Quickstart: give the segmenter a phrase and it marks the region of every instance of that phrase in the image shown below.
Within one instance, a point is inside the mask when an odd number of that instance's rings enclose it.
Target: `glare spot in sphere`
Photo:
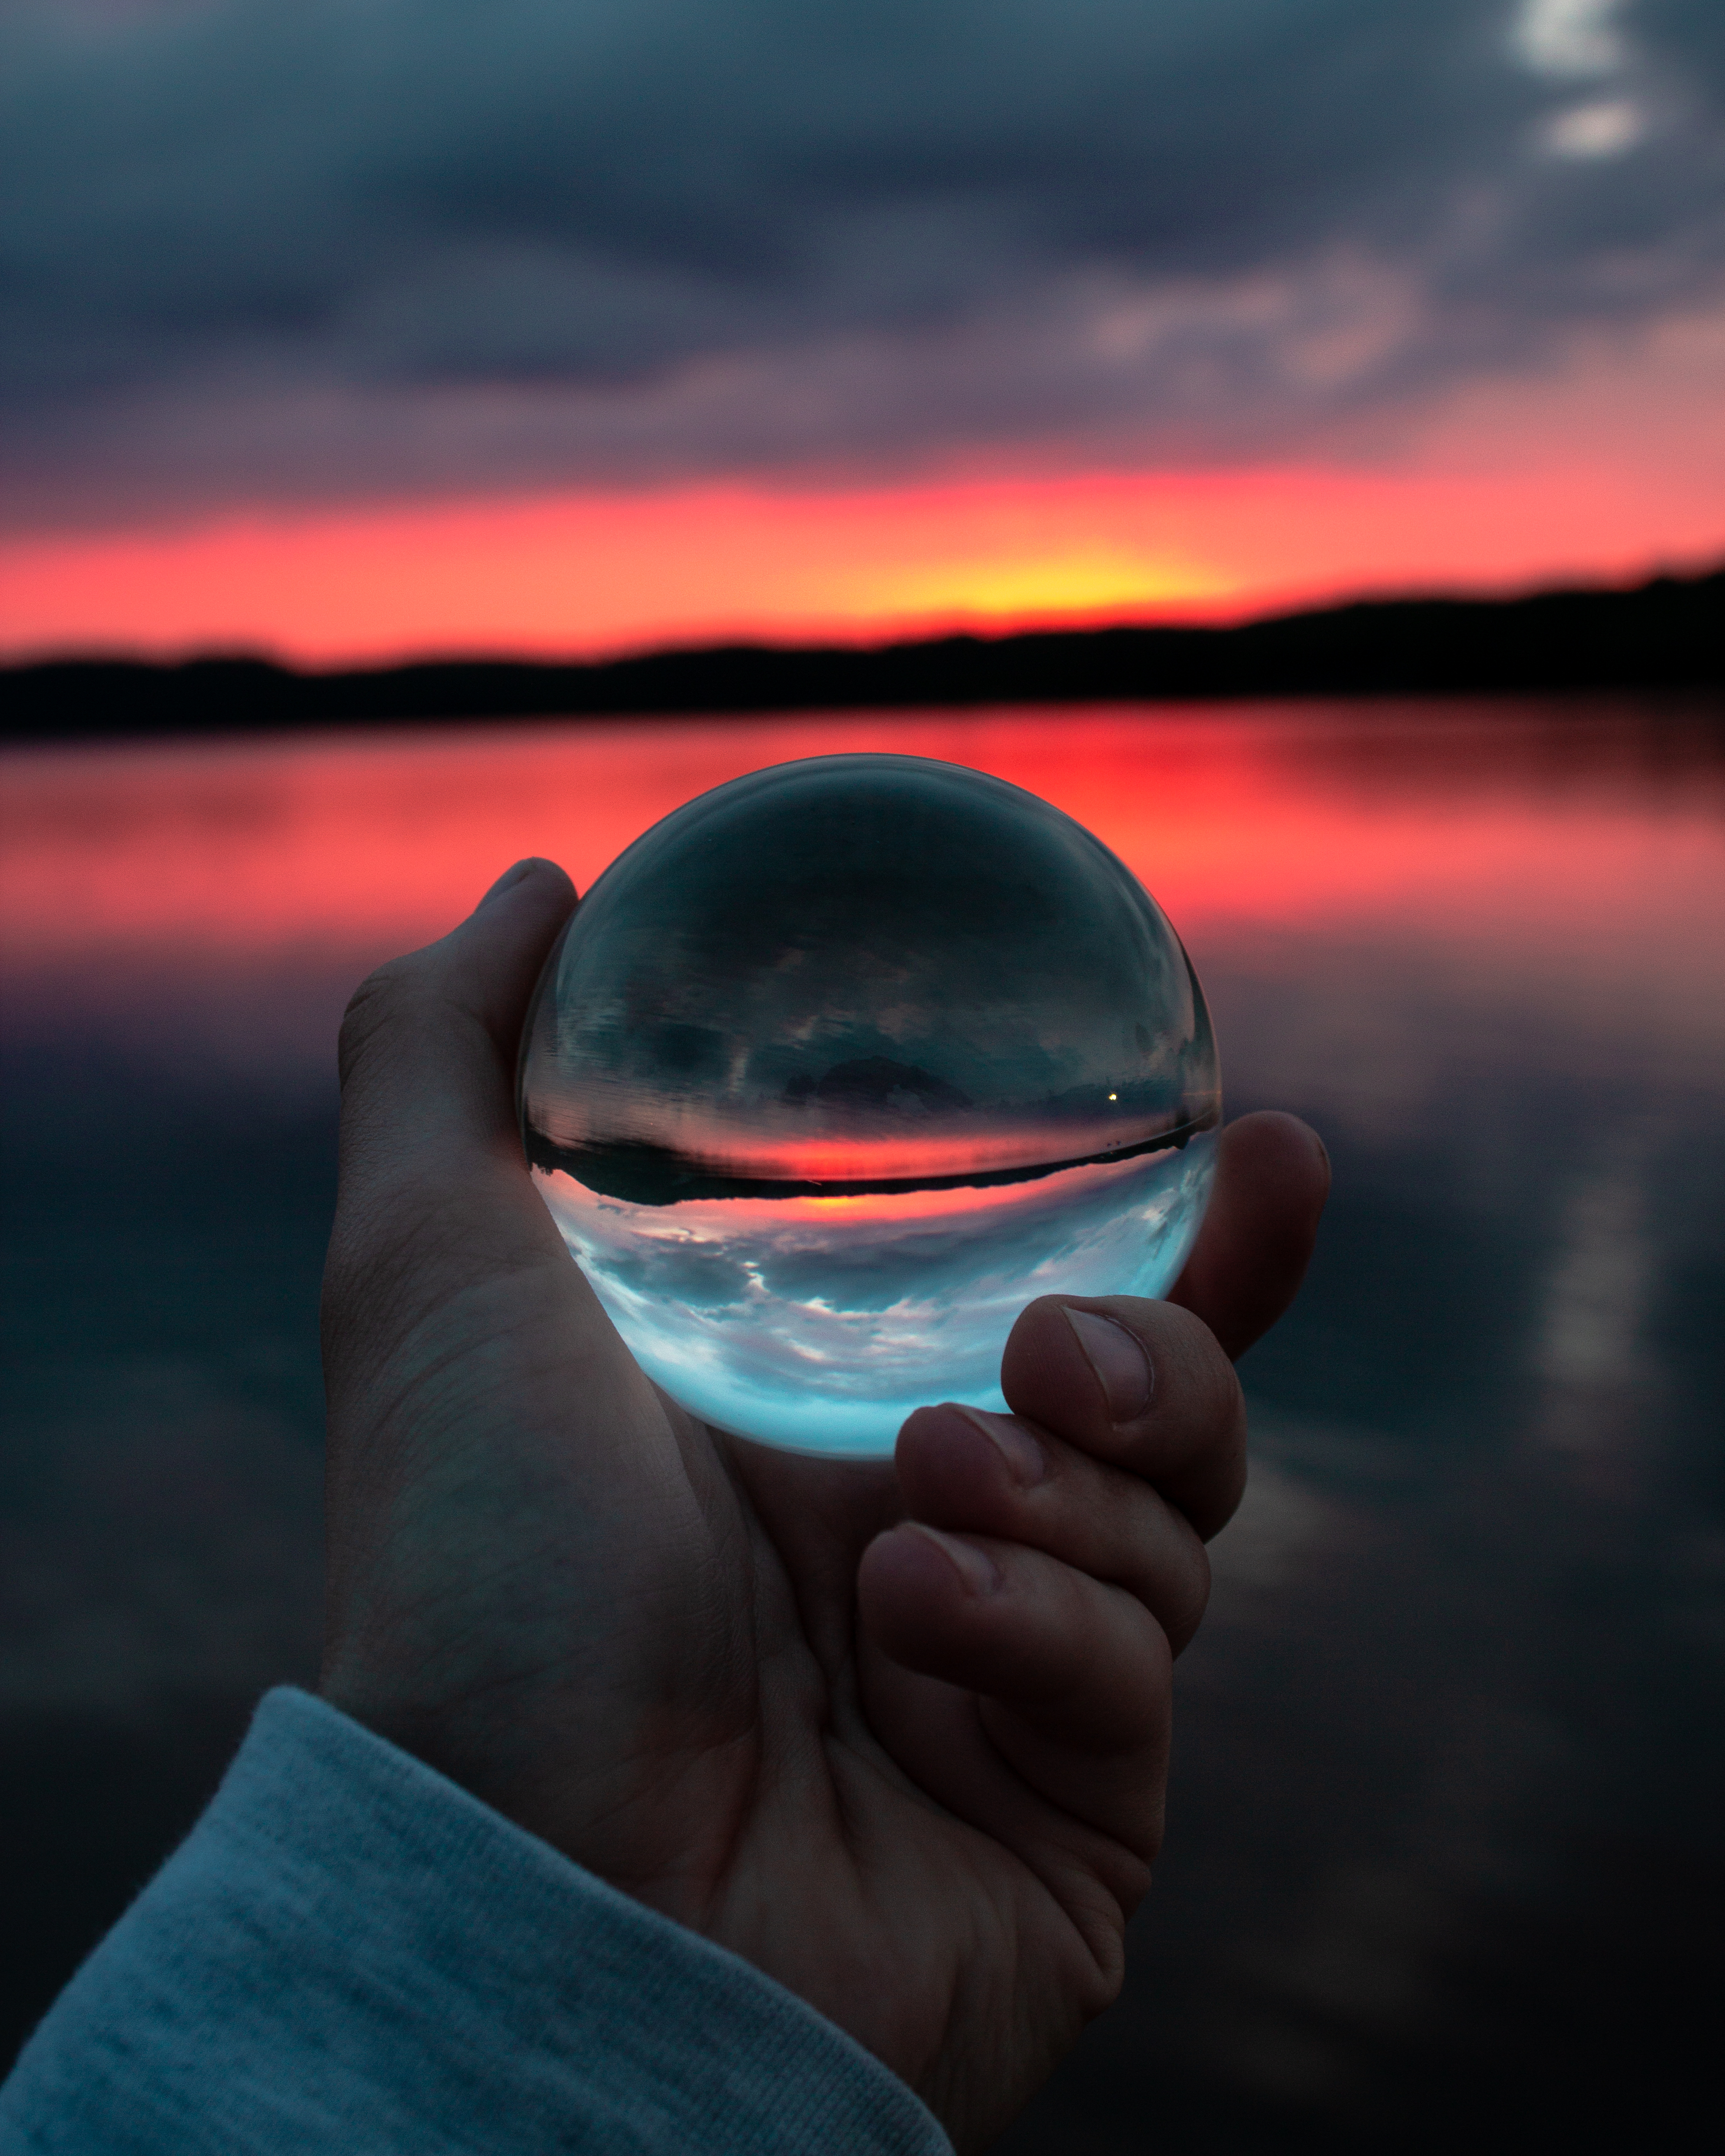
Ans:
[[[571,1250],[645,1371],[696,1416],[764,1444],[829,1456],[886,1456],[912,1408],[943,1399],[998,1408],[1000,1352],[1019,1309],[1041,1293],[1160,1295],[1173,1281],[1195,1234],[1208,1192],[1219,1106],[1215,1048],[1202,993],[1177,936],[1144,888],[1101,844],[1060,810],[1007,783],[956,766],[899,756],[816,758],[758,772],[693,800],[639,838],[593,886],[547,967],[523,1041],[521,1116],[531,1173]]]

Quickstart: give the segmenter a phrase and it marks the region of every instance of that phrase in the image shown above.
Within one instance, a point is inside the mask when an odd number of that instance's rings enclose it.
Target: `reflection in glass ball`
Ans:
[[[1142,886],[1106,848],[1062,812],[1007,783],[942,762],[874,753],[823,757],[760,771],[691,801],[636,840],[592,886],[546,969],[523,1041],[521,1114],[533,1177],[576,1259],[646,1373],[693,1414],[723,1430],[783,1448],[836,1456],[886,1456],[914,1406],[945,1399],[999,1408],[999,1358],[1019,1309],[1040,1293],[1160,1295],[1183,1261],[1206,1200],[1219,1105],[1214,1045],[1202,993],[1177,936]]]

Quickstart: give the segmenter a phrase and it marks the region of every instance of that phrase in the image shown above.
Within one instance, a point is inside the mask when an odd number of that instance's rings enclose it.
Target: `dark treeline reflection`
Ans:
[[[6,1303],[14,1415],[0,1474],[0,1758],[8,1943],[0,2005],[10,2046],[198,1808],[262,1686],[315,1671],[318,1581],[316,1280],[333,1180],[332,1029],[347,989],[376,958],[439,932],[516,852],[557,853],[583,881],[644,824],[699,787],[782,757],[866,746],[955,757],[1034,788],[1089,824],[1152,885],[1191,948],[1214,1012],[1229,1112],[1274,1101],[1311,1117],[1336,1161],[1335,1206],[1300,1311],[1248,1361],[1258,1467],[1244,1514],[1216,1547],[1213,1614],[1183,1664],[1169,1845],[1137,1938],[1126,1994],[1004,2143],[1011,2156],[1555,2146],[1614,2133],[1626,2149],[1710,2141],[1725,1659],[1725,1247],[1718,1074],[1725,1064],[1725,751],[1717,714],[1620,705],[1156,715],[1015,713],[543,730],[20,756],[7,761]]]

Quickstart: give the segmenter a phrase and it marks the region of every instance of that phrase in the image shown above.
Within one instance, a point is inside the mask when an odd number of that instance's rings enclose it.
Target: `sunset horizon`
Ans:
[[[1240,620],[1359,598],[1620,585],[1725,559],[1725,327],[1711,49],[1702,17],[1620,0],[1483,0],[1474,10],[1410,8],[1370,34],[1345,11],[1238,23],[1229,11],[1029,11],[989,28],[957,7],[927,19],[713,20],[652,0],[614,23],[510,0],[484,23],[391,0],[380,14],[278,22],[247,0],[55,8],[28,1],[7,19],[19,162],[0,443],[0,659],[244,650],[321,666],[482,654],[592,658],[730,642],[845,643],[1145,620]]]
[[[1293,464],[1255,470],[960,478],[883,485],[773,485],[750,481],[295,511],[257,505],[160,527],[49,536],[0,547],[0,664],[93,657],[168,660],[243,653],[299,666],[371,666],[449,659],[598,660],[730,644],[869,646],[943,636],[1135,625],[1232,625],[1362,601],[1428,598],[1511,598],[1555,589],[1627,589],[1659,575],[1703,575],[1725,560],[1725,531],[1706,501],[1671,503],[1622,478],[1531,487],[1488,475],[1388,473]]]

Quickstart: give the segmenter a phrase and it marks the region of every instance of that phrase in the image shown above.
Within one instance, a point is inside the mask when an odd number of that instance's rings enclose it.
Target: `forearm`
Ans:
[[[843,2149],[865,2156],[945,2156],[946,2136],[908,2089],[851,2040],[746,1963],[618,1893],[414,1759],[308,1695],[282,1690],[267,1698],[228,1778],[195,1830],[80,1971],[31,2041],[0,2097],[0,2151],[191,2156],[355,2148],[430,2156],[572,2149],[721,2156]]]

